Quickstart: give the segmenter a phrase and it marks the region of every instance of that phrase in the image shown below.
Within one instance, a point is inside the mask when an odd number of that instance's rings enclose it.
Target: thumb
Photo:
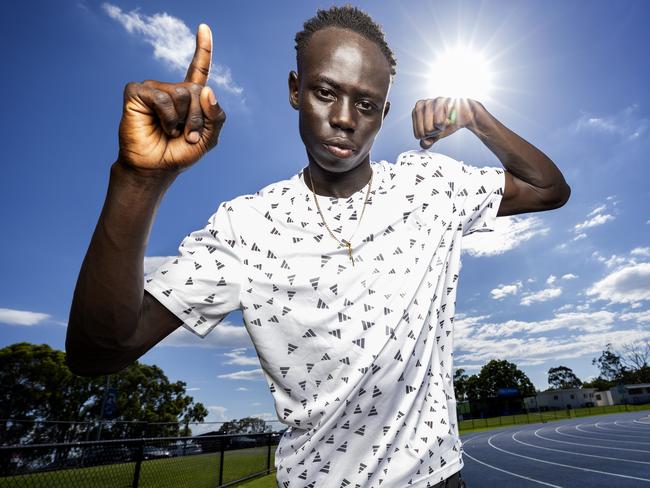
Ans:
[[[430,138],[426,138],[420,139],[420,145],[422,149],[428,149],[440,138],[436,137],[428,137]]]
[[[211,147],[217,143],[218,141],[219,134],[226,118],[226,114],[220,106],[212,89],[208,86],[204,86],[201,91],[199,99],[201,107],[205,117],[204,122],[204,127],[203,136],[208,138],[208,142]]]

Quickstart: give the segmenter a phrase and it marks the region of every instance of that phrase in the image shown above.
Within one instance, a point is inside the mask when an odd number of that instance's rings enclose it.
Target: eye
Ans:
[[[317,88],[316,87],[315,92],[319,98],[327,100],[330,100],[334,98],[333,94],[328,90],[323,88]]]
[[[369,112],[375,109],[375,105],[370,102],[364,100],[357,102],[357,107],[361,110],[367,112]]]

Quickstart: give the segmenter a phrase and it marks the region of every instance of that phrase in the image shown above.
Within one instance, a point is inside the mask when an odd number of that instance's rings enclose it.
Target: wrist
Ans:
[[[116,180],[123,184],[128,185],[141,191],[164,191],[174,182],[180,171],[173,169],[157,169],[137,168],[125,162],[118,158],[111,166],[110,171],[111,178]]]
[[[490,115],[482,104],[475,100],[469,99],[468,102],[472,119],[464,126],[469,130],[478,136],[485,133],[485,128],[488,126]]]

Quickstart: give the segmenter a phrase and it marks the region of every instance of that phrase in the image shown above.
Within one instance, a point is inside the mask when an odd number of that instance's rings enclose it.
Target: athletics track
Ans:
[[[650,417],[648,410],[628,413],[616,414],[516,426],[509,428],[469,434],[462,436],[465,466],[461,472],[469,488],[537,488],[541,487],[568,488],[598,487],[621,488],[650,486]]]

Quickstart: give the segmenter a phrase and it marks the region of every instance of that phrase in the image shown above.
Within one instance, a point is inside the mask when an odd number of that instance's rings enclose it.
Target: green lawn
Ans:
[[[646,410],[650,409],[650,405],[616,405],[614,406],[597,407],[552,411],[508,416],[496,417],[484,419],[464,420],[459,423],[459,430],[463,433],[493,429],[503,426],[509,426],[569,419],[616,413],[632,412]]]
[[[135,463],[131,462],[83,468],[77,468],[0,478],[0,488],[28,488],[48,487],[67,488],[82,487],[105,488],[130,488],[133,482]],[[216,452],[191,456],[143,461],[141,470],[139,487],[144,488],[177,488],[186,486],[199,487],[213,487],[218,486],[220,454]],[[266,469],[267,447],[258,447],[229,451],[224,453],[224,463],[223,484]],[[271,469],[274,462],[275,446],[271,447]]]

